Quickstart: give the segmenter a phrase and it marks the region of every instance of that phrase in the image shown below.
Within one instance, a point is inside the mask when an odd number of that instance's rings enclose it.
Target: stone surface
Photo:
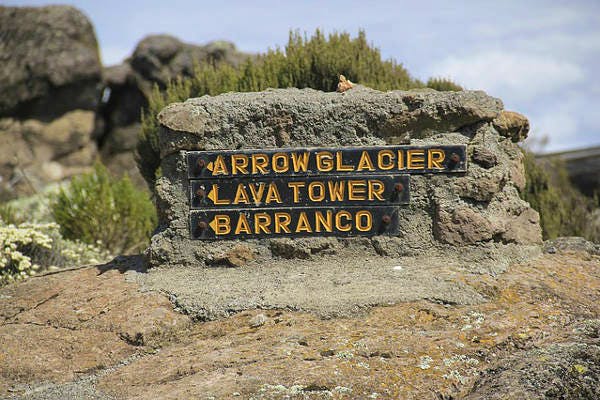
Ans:
[[[75,8],[67,6],[49,6],[40,8],[16,7],[0,7],[0,89],[0,116],[11,116],[21,118],[36,118],[48,120],[74,109],[95,110],[100,97],[101,67],[96,39],[92,25],[86,16]]]
[[[189,209],[185,150],[243,149],[324,146],[366,146],[409,142],[416,145],[453,144],[467,144],[476,162],[468,162],[468,173],[459,175],[411,175],[411,200],[408,206],[398,208],[399,232],[392,238],[360,238],[344,239],[328,238],[251,240],[247,242],[260,262],[273,258],[312,259],[332,255],[342,257],[342,249],[349,248],[363,255],[414,255],[433,249],[444,251],[446,245],[465,246],[486,245],[479,251],[487,251],[495,246],[501,250],[506,243],[541,244],[541,231],[534,212],[519,196],[518,189],[522,189],[522,156],[519,147],[493,129],[492,121],[503,113],[501,101],[476,91],[442,92],[427,90],[380,92],[356,85],[345,93],[325,93],[309,89],[282,89],[253,93],[232,93],[213,97],[207,96],[167,106],[158,116],[161,127],[159,138],[162,155],[161,176],[156,185],[160,223],[159,232],[154,236],[147,254],[152,265],[165,267],[181,265],[208,266],[216,255],[226,253],[233,245],[233,241],[206,242],[189,240],[188,222]]]
[[[529,132],[530,126],[528,119],[524,116],[516,112],[508,111],[504,111],[494,119],[493,124],[496,129],[501,135],[511,139],[515,143],[525,140]]]
[[[29,194],[37,192],[50,183],[59,181],[84,171],[92,165],[97,154],[96,145],[93,139],[94,123],[95,117],[93,111],[79,110],[73,110],[47,123],[35,119],[19,120],[10,118],[0,119],[0,191],[7,193],[12,197],[18,195]]]
[[[345,317],[324,319],[312,314],[282,309],[247,309],[220,320],[201,322],[195,317],[176,314],[164,293],[177,305],[179,299],[169,291],[149,292],[132,282],[157,270],[143,271],[135,259],[122,259],[108,266],[78,269],[35,278],[24,283],[0,289],[0,397],[14,400],[82,398],[99,399],[213,398],[272,399],[290,398],[313,399],[333,398],[426,399],[561,398],[565,400],[595,399],[600,381],[599,361],[600,258],[587,251],[548,254],[523,264],[509,266],[505,273],[494,276],[470,272],[442,257],[420,258],[412,266],[401,259],[388,266],[409,285],[419,285],[420,269],[438,271],[438,281],[455,282],[455,296],[478,294],[476,303],[452,303],[446,298],[421,298],[375,307],[357,307]],[[341,264],[336,275],[297,276],[295,287],[316,303],[322,300],[319,293],[312,292],[323,281],[337,284],[341,294],[353,278]],[[367,281],[363,285],[363,293],[380,291]],[[261,321],[260,327],[249,327],[251,320]]]

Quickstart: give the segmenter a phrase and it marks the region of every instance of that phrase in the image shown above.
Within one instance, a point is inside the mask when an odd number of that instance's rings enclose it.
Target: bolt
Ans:
[[[205,230],[208,226],[208,224],[204,221],[199,221],[198,223],[198,227],[201,231]]]
[[[388,224],[391,222],[391,217],[388,215],[384,215],[382,218],[382,222],[387,225]]]
[[[460,160],[460,156],[458,154],[454,153],[453,153],[450,158],[450,160],[454,163],[458,163]]]
[[[196,192],[196,196],[197,194],[198,198],[203,199],[205,197],[206,193],[204,189],[198,189]]]
[[[394,187],[394,189],[396,192],[400,192],[404,190],[404,187],[402,183],[396,183]]]

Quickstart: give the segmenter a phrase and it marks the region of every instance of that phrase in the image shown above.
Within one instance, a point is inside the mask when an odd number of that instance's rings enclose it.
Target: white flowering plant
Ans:
[[[97,246],[66,240],[60,235],[58,223],[40,223],[4,224],[0,218],[0,286],[27,278],[45,270],[57,269],[64,266],[100,263],[110,259],[110,254],[102,248],[99,242]]]

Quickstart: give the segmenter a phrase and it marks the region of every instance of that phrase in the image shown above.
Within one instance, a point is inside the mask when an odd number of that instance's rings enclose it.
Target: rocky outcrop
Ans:
[[[467,145],[469,160],[466,174],[452,176],[439,174],[411,175],[411,198],[409,206],[398,208],[400,230],[393,235],[365,239],[332,239],[327,241],[326,251],[320,251],[322,240],[318,238],[283,242],[271,240],[248,241],[259,258],[295,255],[301,258],[338,253],[341,259],[345,249],[361,246],[377,255],[416,255],[427,249],[455,246],[475,246],[536,245],[542,242],[538,214],[518,195],[523,186],[521,150],[504,131],[498,131],[494,122],[505,113],[501,101],[478,91],[440,92],[432,90],[396,91],[384,93],[358,86],[343,93],[325,93],[309,89],[279,89],[256,93],[234,93],[211,97],[206,96],[167,106],[158,116],[162,127],[159,135],[163,176],[156,184],[161,230],[153,239],[148,255],[153,263],[164,265],[209,265],[215,254],[226,254],[234,242],[225,240],[214,243],[189,240],[189,209],[185,150],[192,150],[356,146],[408,143],[416,145]]]
[[[141,110],[148,105],[148,98],[154,86],[165,89],[169,81],[182,77],[192,77],[196,65],[203,62],[226,63],[237,65],[249,55],[238,51],[233,43],[224,41],[211,42],[205,45],[196,45],[185,43],[170,35],[151,35],[141,40],[130,57],[122,64],[104,69],[104,83],[106,95],[99,111],[101,127],[99,139],[103,160],[114,171],[126,171],[141,185],[145,186],[135,164],[134,152],[140,127]]]
[[[97,155],[96,144],[92,138],[94,130],[95,116],[94,111],[80,110],[73,110],[49,122],[45,122],[35,119],[20,120],[9,118],[0,119],[0,191],[5,193],[4,197],[12,197],[19,195],[31,194],[39,191],[50,182],[57,182],[72,176],[86,171],[93,163]]]
[[[391,399],[535,399],[596,400],[600,387],[600,258],[589,251],[594,245],[572,238],[551,243],[555,252],[524,264],[512,265],[505,273],[494,276],[470,272],[456,265],[453,259],[430,254],[417,260],[362,256],[347,260],[356,265],[284,259],[276,274],[265,275],[266,266],[214,268],[211,275],[196,268],[143,271],[138,258],[121,259],[107,265],[57,272],[0,289],[0,397],[14,400],[82,398],[91,399],[153,399],[162,398],[269,399],[290,398]],[[198,312],[209,301],[230,312],[208,322]],[[245,271],[237,280],[222,280],[223,286],[214,286],[214,274]],[[372,266],[379,267],[387,276],[368,274]],[[347,306],[344,318],[333,316],[340,306]],[[262,300],[260,308],[250,305]],[[265,292],[267,286],[279,289]]]
[[[96,110],[100,96],[101,66],[96,38],[92,25],[85,15],[75,8],[67,6],[50,6],[38,8],[0,7],[0,88],[0,117],[5,116],[48,120],[58,117],[68,111],[79,109],[88,110]]]

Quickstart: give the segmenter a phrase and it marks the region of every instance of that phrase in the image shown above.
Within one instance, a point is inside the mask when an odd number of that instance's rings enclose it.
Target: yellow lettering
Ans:
[[[293,153],[291,154],[293,167],[294,168],[294,172],[298,172],[302,171],[306,172],[308,167],[309,156],[309,152],[304,152],[299,154],[297,153]]]
[[[352,201],[361,200],[365,200],[366,188],[366,180],[349,180],[348,183],[348,199]]]
[[[343,162],[343,152],[340,151],[336,152],[336,171],[353,171],[354,169],[355,168],[351,165],[344,165]]]
[[[275,183],[271,182],[269,185],[266,196],[265,201],[266,204],[269,204],[274,201],[278,203],[282,203],[281,197],[277,187]]]
[[[398,156],[397,165],[398,163],[398,170],[403,170],[405,169],[404,164],[404,155],[403,150],[398,150],[397,154]]]
[[[224,159],[222,155],[218,155],[214,163],[213,172],[212,170],[212,175],[228,175],[229,173]]]
[[[356,213],[355,218],[355,223],[356,227],[359,231],[364,232],[369,231],[372,227],[372,216],[370,212],[365,210],[361,210]],[[364,224],[363,221],[363,217],[364,219]]]
[[[234,154],[231,156],[232,168],[232,175],[237,175],[238,171],[242,174],[248,174],[248,169],[247,171],[248,163],[248,157],[244,154]]]
[[[350,212],[343,210],[337,213],[335,217],[335,222],[337,230],[341,231],[342,232],[346,232],[351,230],[351,226],[349,223],[345,224],[342,224],[342,218],[344,218],[347,220],[351,220],[351,216]]]
[[[443,165],[441,163],[444,161],[445,157],[445,153],[443,150],[439,149],[428,149],[428,169],[444,169]]]
[[[218,191],[219,189],[218,184],[214,184],[213,183],[212,188],[207,197],[211,200],[212,200],[215,205],[225,205],[230,204],[230,200],[228,199],[219,199]]]
[[[375,197],[380,201],[384,201],[383,195],[385,188],[385,187],[382,181],[378,180],[369,180],[368,183],[368,199],[373,201]]]
[[[276,212],[274,216],[275,216],[275,233],[280,233],[283,231],[287,233],[291,233],[290,228],[289,230],[289,225],[291,222],[291,217],[288,213]]]
[[[334,166],[332,153],[324,151],[323,152],[319,152],[316,154],[316,158],[317,168],[320,172],[329,172],[333,170]]]
[[[324,200],[325,196],[325,186],[323,182],[315,181],[316,182],[312,182],[308,185],[308,189],[309,199],[314,202],[319,202]],[[315,188],[319,188],[318,192],[317,196]]]
[[[287,154],[281,153],[275,153],[272,157],[272,168],[274,172],[281,173],[287,172],[289,169],[289,159]],[[281,164],[279,163],[281,160]]]
[[[300,212],[299,218],[298,221],[295,232],[297,233],[302,232],[312,232],[307,216],[305,212]]]
[[[269,227],[271,223],[271,218],[269,214],[265,213],[258,213],[254,215],[254,223],[255,233],[258,234],[262,231],[262,232],[267,233],[271,233]]]
[[[248,186],[252,195],[255,204],[257,204],[261,203],[264,192],[265,186],[265,184],[261,182],[261,183],[257,184],[249,183]]]
[[[255,174],[259,173],[259,172],[262,174],[266,174],[270,171],[267,169],[268,165],[268,158],[266,154],[259,153],[257,154],[251,154],[252,173]]]
[[[424,150],[420,149],[412,149],[407,151],[407,169],[425,169],[424,160]]]
[[[235,230],[235,234],[238,235],[241,233],[251,234],[251,231],[249,223],[245,214],[240,212],[239,217]]]
[[[394,162],[393,164],[394,157],[394,153],[390,150],[382,150],[378,152],[378,168],[381,170],[390,170],[394,168]],[[385,160],[387,157],[388,161],[386,162]]]
[[[247,192],[244,186],[244,184],[238,184],[236,192],[234,199],[233,204],[241,204],[239,203],[245,204],[249,204],[250,200]]]
[[[375,169],[371,159],[367,151],[362,151],[360,159],[356,169],[358,171],[367,170],[372,171]]]
[[[299,201],[299,190],[300,188],[305,186],[305,182],[288,182],[288,187],[292,188],[293,190],[293,199],[294,203],[298,203]]]
[[[227,215],[216,215],[214,219],[210,224],[214,231],[216,235],[224,235],[229,234],[231,229],[230,224],[230,217]]]
[[[344,200],[344,196],[345,182],[341,181],[328,181],[328,187],[331,201],[342,201]]]
[[[325,228],[325,232],[333,232],[333,225],[332,216],[333,214],[331,210],[327,210],[324,217],[322,211],[315,211],[315,232],[322,232],[321,227]]]

